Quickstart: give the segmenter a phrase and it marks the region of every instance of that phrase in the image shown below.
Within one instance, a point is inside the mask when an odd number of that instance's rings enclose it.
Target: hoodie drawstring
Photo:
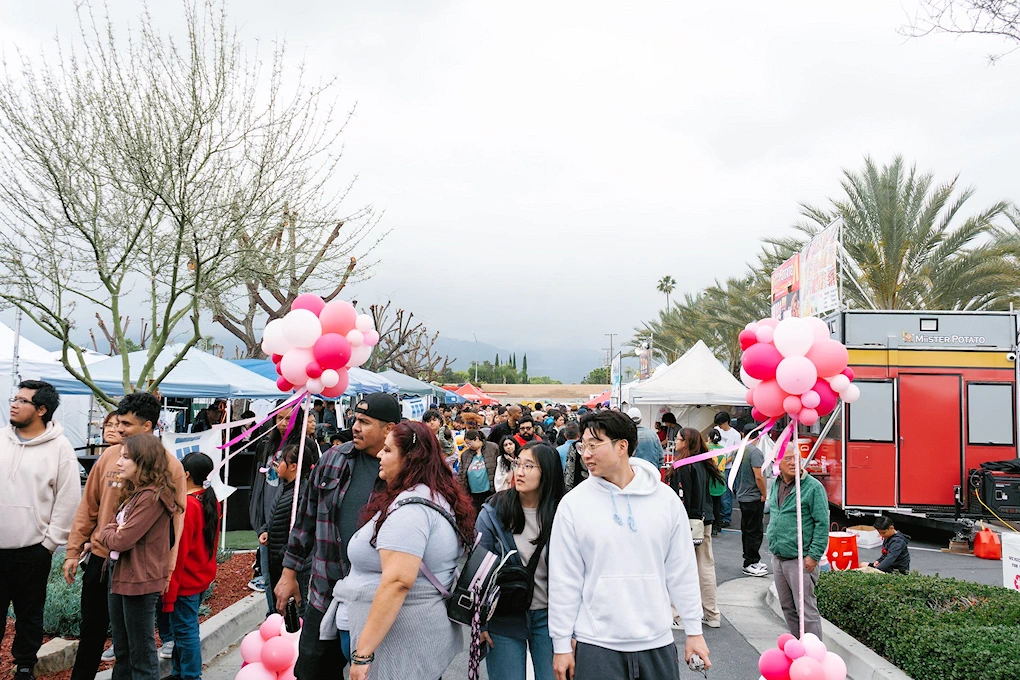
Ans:
[[[623,521],[619,514],[615,500],[616,494],[611,491],[610,493],[613,506],[613,516],[614,520],[618,525],[623,526]],[[630,501],[628,495],[627,500],[628,518],[627,523],[629,527],[633,532],[637,532],[636,523],[633,517]]]

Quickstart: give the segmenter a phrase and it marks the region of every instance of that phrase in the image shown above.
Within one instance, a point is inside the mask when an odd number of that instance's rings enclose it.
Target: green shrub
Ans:
[[[46,634],[63,637],[79,637],[81,616],[80,604],[81,600],[81,576],[75,579],[72,585],[68,585],[64,579],[62,570],[65,557],[64,549],[59,549],[52,555],[50,572],[47,587],[47,594],[43,617],[43,626]],[[97,559],[94,555],[92,559]]]
[[[892,576],[851,572],[830,572],[822,575],[817,588],[819,609],[824,617],[894,663],[915,680],[1014,680],[1020,677],[1020,593],[1002,588],[919,574]]]

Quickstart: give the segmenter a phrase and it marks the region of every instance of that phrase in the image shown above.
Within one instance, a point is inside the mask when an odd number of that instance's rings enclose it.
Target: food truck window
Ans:
[[[968,443],[972,445],[1013,445],[1015,428],[1014,417],[1014,402],[1013,385],[1009,383],[967,383]]]
[[[850,441],[894,442],[893,399],[893,384],[889,382],[877,382],[855,381],[861,393],[859,400],[848,407],[849,437]]]

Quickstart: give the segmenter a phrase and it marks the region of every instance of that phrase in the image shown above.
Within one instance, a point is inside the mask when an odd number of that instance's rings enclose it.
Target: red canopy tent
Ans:
[[[608,390],[588,401],[584,405],[590,408],[594,408],[597,404],[605,404],[609,402],[611,397],[611,391]]]
[[[465,383],[464,385],[452,391],[462,396],[469,401],[479,403],[483,405],[497,405],[499,401],[490,397],[486,394],[470,383]]]

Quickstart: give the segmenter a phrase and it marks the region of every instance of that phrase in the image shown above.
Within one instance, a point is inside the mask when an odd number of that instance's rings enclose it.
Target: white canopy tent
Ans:
[[[701,430],[710,427],[715,413],[721,407],[746,405],[745,397],[747,389],[727,371],[704,342],[699,341],[676,361],[664,368],[660,368],[650,379],[629,386],[625,398],[628,403],[639,408],[642,414],[642,424],[649,427],[667,411],[675,415],[679,424]]]

